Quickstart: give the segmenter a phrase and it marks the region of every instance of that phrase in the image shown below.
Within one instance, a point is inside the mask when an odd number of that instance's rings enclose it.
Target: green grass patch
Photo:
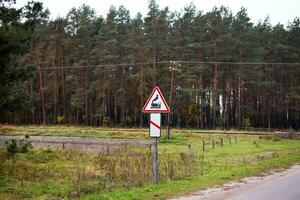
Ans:
[[[247,176],[257,175],[268,170],[288,167],[300,161],[300,141],[296,140],[279,139],[268,133],[252,134],[243,133],[239,134],[235,131],[225,134],[221,131],[182,130],[178,129],[172,131],[171,139],[166,139],[163,135],[160,139],[159,146],[159,157],[160,181],[158,185],[152,185],[152,167],[151,162],[152,156],[149,148],[139,149],[125,148],[121,147],[112,154],[88,154],[74,151],[48,148],[39,150],[33,150],[25,154],[17,154],[14,160],[6,155],[4,150],[0,150],[0,199],[58,199],[62,198],[97,199],[165,199],[172,196],[186,194],[192,191],[218,185]],[[147,129],[124,129],[77,127],[57,126],[42,127],[38,126],[1,126],[0,131],[2,135],[40,135],[63,136],[98,137],[131,138],[149,138]],[[205,144],[205,151],[203,151],[203,140]]]
[[[289,156],[260,161],[254,164],[248,164],[237,166],[232,166],[228,168],[224,168],[223,166],[214,166],[211,168],[216,168],[215,170],[203,176],[188,178],[183,180],[164,182],[157,185],[148,185],[144,187],[140,188],[136,188],[129,190],[118,190],[104,193],[100,194],[93,194],[82,197],[81,199],[88,199],[92,200],[101,199],[105,200],[122,199],[124,200],[129,199],[164,199],[178,195],[182,195],[187,194],[192,191],[203,189],[209,187],[223,184],[234,180],[238,180],[244,177],[249,176],[254,176],[273,169],[282,168],[286,168],[292,165],[300,160],[300,156],[299,151],[288,155]]]

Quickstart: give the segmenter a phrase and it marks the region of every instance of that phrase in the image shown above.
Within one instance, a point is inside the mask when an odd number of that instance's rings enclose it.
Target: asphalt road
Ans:
[[[211,188],[204,190],[199,191],[187,196],[179,197],[173,199],[180,200],[300,200],[300,164],[287,170],[279,172],[273,173],[270,175],[258,177],[252,177],[246,178],[238,182],[233,182],[220,187]]]

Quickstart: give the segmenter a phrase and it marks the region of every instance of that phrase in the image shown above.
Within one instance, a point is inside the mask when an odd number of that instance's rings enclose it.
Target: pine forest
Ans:
[[[106,16],[97,15],[96,10],[85,4],[77,8],[71,9],[65,17],[51,19],[49,10],[39,2],[29,2],[19,10],[11,6],[15,2],[11,0],[0,0],[0,123],[17,124],[61,124],[115,127],[148,127],[148,115],[140,112],[153,88],[159,85],[172,112],[163,115],[162,125],[181,128],[199,128],[203,129],[220,128],[224,129],[237,128],[300,129],[300,19],[296,18],[287,24],[271,25],[269,17],[253,24],[245,8],[241,8],[235,15],[228,7],[216,7],[208,12],[203,12],[192,4],[185,7],[180,11],[171,11],[167,8],[160,8],[155,0],[149,0],[147,15],[143,16],[139,13],[133,17],[124,6],[117,7],[111,6]]]

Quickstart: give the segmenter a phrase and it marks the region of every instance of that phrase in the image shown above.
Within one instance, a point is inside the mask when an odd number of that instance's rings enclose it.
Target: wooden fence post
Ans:
[[[188,145],[189,149],[189,154],[192,155],[192,153],[191,144]]]
[[[109,149],[109,145],[107,145],[106,154],[109,155],[110,150]]]

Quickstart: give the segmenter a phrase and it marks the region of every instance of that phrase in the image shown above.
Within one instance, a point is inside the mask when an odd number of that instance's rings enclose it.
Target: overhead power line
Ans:
[[[234,66],[241,65],[253,65],[257,66],[262,65],[283,66],[300,66],[300,63],[278,63],[258,62],[214,62],[190,61],[149,61],[149,62],[129,63],[108,64],[90,65],[76,65],[64,67],[60,67],[56,66],[52,67],[40,67],[39,69],[43,70],[46,69],[68,69],[85,68],[89,68],[108,67],[114,67],[121,66],[119,67],[133,66],[140,65],[159,64],[207,64],[215,64],[230,65],[236,65]]]

